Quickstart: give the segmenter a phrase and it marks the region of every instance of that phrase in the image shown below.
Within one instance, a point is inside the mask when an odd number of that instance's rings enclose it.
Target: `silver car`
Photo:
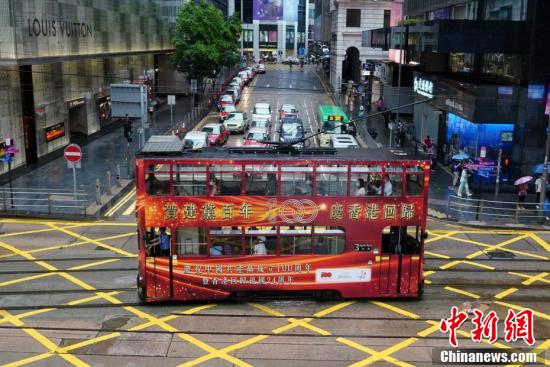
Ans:
[[[223,123],[227,130],[231,133],[243,133],[248,127],[248,120],[247,116],[245,112],[238,112],[238,111],[229,114]]]

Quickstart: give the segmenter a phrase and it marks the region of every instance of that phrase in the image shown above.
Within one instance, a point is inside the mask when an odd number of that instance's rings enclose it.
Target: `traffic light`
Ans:
[[[133,130],[132,121],[127,120],[124,126],[124,137],[126,138],[128,142],[132,142]]]

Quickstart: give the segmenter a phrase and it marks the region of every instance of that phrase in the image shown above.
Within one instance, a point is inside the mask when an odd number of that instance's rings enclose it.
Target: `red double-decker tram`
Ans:
[[[429,163],[382,149],[332,149],[316,148],[282,153],[274,148],[248,148],[209,149],[199,152],[184,152],[180,143],[155,143],[150,141],[136,157],[137,197],[137,216],[139,236],[139,258],[138,293],[146,301],[173,300],[218,300],[236,296],[293,294],[297,296],[358,298],[363,297],[419,297],[423,289],[423,243],[425,239],[429,172]]]

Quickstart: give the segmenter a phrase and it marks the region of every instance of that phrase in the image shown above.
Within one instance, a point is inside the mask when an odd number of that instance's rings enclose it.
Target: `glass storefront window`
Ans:
[[[521,60],[521,56],[519,55],[501,54],[494,53],[490,54],[483,54],[483,62],[482,73],[506,77],[511,79],[514,81],[520,81]]]
[[[451,72],[456,73],[468,73],[473,70],[474,58],[474,54],[468,53],[450,53],[449,60]]]

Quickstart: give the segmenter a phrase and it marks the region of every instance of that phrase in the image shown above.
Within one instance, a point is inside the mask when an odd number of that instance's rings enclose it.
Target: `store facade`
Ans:
[[[66,146],[74,135],[88,136],[97,132],[109,125],[112,121],[110,114],[110,84],[150,79],[154,78],[157,56],[171,51],[170,26],[159,17],[152,16],[146,1],[97,1],[83,3],[77,0],[51,1],[30,0],[22,2],[7,0],[0,0],[0,9],[4,9],[0,17],[0,79],[8,83],[0,83],[0,139],[13,139],[13,143],[21,149],[21,153],[14,157],[14,166],[35,163],[41,158]]]
[[[501,149],[502,162],[509,162],[514,148],[514,131],[518,114],[518,103],[520,88],[516,86],[504,85],[472,84],[462,80],[426,73],[414,72],[413,83],[413,90],[415,94],[415,102],[427,101],[414,105],[415,138],[419,141],[423,141],[428,135],[437,146],[439,153],[445,156],[460,153],[465,153],[475,160],[482,160],[488,162],[496,162]]]

